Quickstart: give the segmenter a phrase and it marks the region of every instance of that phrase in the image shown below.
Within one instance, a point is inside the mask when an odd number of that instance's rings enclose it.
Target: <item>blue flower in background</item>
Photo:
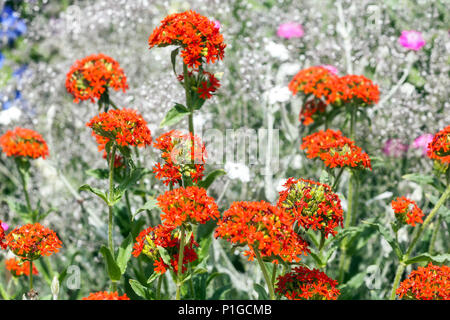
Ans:
[[[12,44],[16,38],[22,35],[26,32],[27,28],[25,23],[23,19],[20,19],[18,13],[14,12],[11,7],[5,6],[2,11],[0,15],[0,38],[3,40],[7,40],[8,44]]]

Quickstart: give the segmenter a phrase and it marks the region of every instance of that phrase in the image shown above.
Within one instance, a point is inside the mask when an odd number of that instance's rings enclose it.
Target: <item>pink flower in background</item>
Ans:
[[[406,31],[402,31],[402,33],[400,37],[399,38],[399,43],[405,48],[417,51],[425,45],[425,41],[423,38],[421,33],[417,31],[412,30],[410,31],[404,30]]]
[[[277,31],[277,35],[280,37],[287,39],[296,38],[300,38],[304,35],[304,31],[302,27],[303,26],[297,23],[291,22],[289,23],[284,23],[279,26]]]
[[[322,65],[320,66],[326,69],[330,72],[336,75],[338,74],[338,69],[335,67],[331,65]]]
[[[213,20],[214,24],[216,29],[220,29],[221,27],[221,25],[219,21],[215,20]]]
[[[405,144],[404,145],[400,139],[388,139],[385,143],[385,144],[382,150],[384,154],[391,157],[395,157],[397,158],[402,156],[405,154],[409,147],[409,145]]]
[[[421,149],[423,153],[423,155],[426,155],[427,153],[428,145],[433,139],[433,134],[426,133],[428,134],[424,134],[416,138],[413,143],[413,147],[417,149]]]
[[[3,222],[2,221],[1,226],[4,231],[7,231],[9,229],[9,225]]]

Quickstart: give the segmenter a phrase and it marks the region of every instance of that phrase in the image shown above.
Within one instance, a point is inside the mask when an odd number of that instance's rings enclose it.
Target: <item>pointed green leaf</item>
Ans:
[[[121,275],[125,273],[128,261],[130,260],[133,247],[133,239],[131,234],[129,234],[123,241],[121,245],[118,250],[117,259],[117,264],[121,272]]]
[[[404,263],[408,264],[411,264],[419,262],[430,262],[430,261],[436,264],[446,264],[450,262],[450,254],[442,254],[433,256],[428,253],[425,253],[409,259]]]
[[[265,288],[258,284],[254,284],[254,288],[255,290],[258,294],[258,300],[269,300],[269,297],[267,293]]]
[[[94,194],[101,198],[102,199],[108,204],[108,199],[106,194],[102,190],[95,188],[94,188],[87,184],[83,185],[79,188],[79,191],[89,191]]]
[[[104,257],[107,265],[107,269],[110,279],[114,281],[119,281],[121,277],[121,271],[119,267],[114,259],[113,255],[110,250],[110,249],[105,246],[101,246],[100,252]]]
[[[149,300],[153,299],[153,296],[151,291],[146,287],[141,284],[136,280],[130,278],[129,283],[134,292],[139,296],[147,300]]]
[[[176,69],[176,58],[179,52],[180,48],[181,47],[177,48],[171,52],[171,60],[173,71],[175,75],[176,76],[177,76]]]
[[[403,258],[403,253],[399,245],[395,239],[390,235],[388,229],[381,225],[377,223],[371,223],[364,221],[362,222],[370,225],[376,228],[383,237],[389,244],[392,248],[399,259],[400,260],[404,259]]]
[[[94,177],[100,180],[104,180],[109,178],[109,171],[108,169],[104,169],[99,168],[95,169],[91,169],[86,171],[86,174],[90,176]]]
[[[157,200],[155,199],[151,199],[145,203],[144,206],[141,207],[137,210],[133,216],[133,220],[139,213],[147,210],[149,211],[157,207]]]
[[[175,106],[168,111],[165,117],[162,121],[160,125],[160,128],[178,123],[180,121],[186,116],[190,114],[190,112],[186,107],[182,105],[177,103]]]
[[[226,171],[221,169],[217,169],[208,174],[205,179],[204,179],[198,183],[198,186],[205,189],[208,189],[213,182],[219,177],[226,174]]]

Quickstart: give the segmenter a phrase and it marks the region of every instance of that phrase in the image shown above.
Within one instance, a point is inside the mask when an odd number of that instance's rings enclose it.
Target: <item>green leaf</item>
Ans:
[[[131,233],[123,240],[123,241],[120,247],[119,247],[116,261],[119,268],[121,272],[121,275],[125,273],[128,261],[130,260],[133,247],[133,239]]]
[[[106,193],[101,190],[90,186],[91,185],[86,184],[84,185],[82,185],[79,189],[79,191],[89,191],[94,194],[96,195],[105,201],[105,203],[109,204],[108,198],[106,194]]]
[[[159,277],[162,276],[161,274],[157,272],[153,272],[152,274],[147,281],[147,284],[151,284],[154,281]]]
[[[31,213],[26,206],[20,203],[8,198],[6,201],[11,211],[12,211],[19,215],[24,222],[31,223]]]
[[[404,262],[409,265],[414,263],[421,262],[430,262],[430,261],[436,264],[447,264],[450,260],[450,254],[442,254],[433,256],[428,253],[424,253],[412,258],[411,258]]]
[[[177,76],[176,69],[176,58],[179,52],[180,48],[179,46],[178,48],[177,48],[171,52],[171,60],[173,71],[175,75],[176,76]]]
[[[142,168],[138,168],[131,170],[131,171],[128,177],[126,177],[114,191],[114,196],[113,200],[108,204],[113,205],[120,201],[126,190],[137,183],[144,176],[150,172],[148,169]]]
[[[399,259],[402,260],[403,258],[403,253],[399,245],[395,239],[390,235],[388,229],[381,225],[377,223],[372,223],[365,221],[362,222],[368,224],[369,224],[377,229],[383,237],[389,244],[392,248]]]
[[[160,246],[157,247],[157,248],[160,254],[163,261],[166,265],[171,265],[170,262],[171,259],[169,254],[166,249]]]
[[[312,258],[316,261],[317,265],[321,267],[323,264],[323,263],[320,257],[315,253],[311,251],[310,253]]]
[[[165,117],[160,124],[160,128],[172,125],[177,123],[183,119],[186,116],[190,114],[190,111],[184,106],[180,104],[176,103],[175,106],[168,111]]]
[[[258,284],[254,284],[254,288],[255,290],[258,294],[258,300],[269,300],[269,297],[267,293],[265,288]]]
[[[150,290],[146,287],[141,284],[136,280],[130,278],[129,283],[134,292],[139,296],[147,300],[149,300],[153,299],[153,296]]]
[[[137,210],[133,216],[133,220],[139,213],[147,210],[149,211],[157,207],[157,200],[155,199],[151,199],[145,203],[144,206],[143,206]]]
[[[91,169],[86,171],[86,174],[90,176],[94,177],[100,180],[104,180],[109,178],[109,170],[107,169],[102,169],[99,168],[95,169]]]
[[[204,179],[198,183],[198,186],[205,189],[208,189],[213,182],[219,177],[226,174],[226,171],[222,169],[217,169],[208,174],[205,179]]]
[[[329,173],[325,170],[322,170],[319,182],[323,184],[326,184],[331,185],[330,182],[330,177]]]
[[[104,257],[107,265],[107,269],[110,279],[114,281],[119,281],[122,275],[121,271],[119,267],[114,259],[113,255],[110,250],[110,249],[105,246],[101,246],[100,252]]]

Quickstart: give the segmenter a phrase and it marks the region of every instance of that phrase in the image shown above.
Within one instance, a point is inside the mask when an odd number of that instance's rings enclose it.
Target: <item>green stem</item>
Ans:
[[[437,213],[440,208],[447,200],[450,196],[450,183],[444,192],[430,213],[414,235],[413,239],[408,248],[406,252],[403,256],[397,269],[396,275],[393,286],[391,294],[391,300],[394,300],[396,296],[396,291],[402,274],[405,268],[405,263],[409,258],[411,254],[422,234],[425,229],[432,220]]]
[[[356,106],[351,105],[351,116],[350,133],[350,139],[355,142],[356,130],[356,119],[357,121],[356,112]]]
[[[277,272],[277,264],[274,263],[273,265],[272,274],[272,281],[271,281],[273,288],[275,285],[276,278]]]
[[[185,235],[185,229],[183,224],[181,227],[180,247],[179,255],[178,260],[178,270],[177,275],[176,294],[176,300],[180,300],[180,291],[182,283],[181,282],[182,267],[183,263],[184,253],[185,239],[184,241]]]
[[[347,210],[344,223],[344,228],[346,229],[350,227],[353,218],[354,204],[354,191],[355,177],[353,171],[350,171],[350,180],[349,182],[347,199],[348,203]],[[348,264],[346,250],[347,252],[347,238],[342,239],[341,248],[342,252],[339,267],[339,282],[343,282],[345,275],[346,269]]]
[[[436,224],[433,231],[432,237],[430,241],[429,250],[428,250],[430,255],[432,255],[434,251],[434,248],[438,233],[439,233],[440,223],[441,225],[442,216],[439,216],[436,222]]]
[[[109,201],[111,202],[113,201],[114,185],[114,164],[115,158],[116,146],[114,143],[110,151],[109,166]],[[112,255],[114,256],[115,254],[113,238],[113,206],[108,204],[108,210],[109,214],[108,217],[108,244]],[[112,282],[111,287],[113,292],[117,290],[117,283],[111,279]]]
[[[22,186],[26,201],[27,206],[30,216],[31,216],[33,211],[32,208],[30,199],[29,194],[27,190],[27,180],[24,172],[20,169],[20,165],[16,162],[16,164],[19,174]],[[32,222],[37,222],[35,221],[34,220],[35,216],[32,216]]]
[[[29,261],[29,286],[31,292],[33,289],[33,262],[31,261]]]
[[[163,280],[164,274],[161,274],[158,279],[157,287],[156,298],[157,300],[161,299],[161,288]]]
[[[261,257],[260,253],[258,249],[254,249],[254,250],[258,263],[259,264],[264,276],[266,283],[268,287],[270,298],[272,300],[276,300],[275,297],[273,286],[267,270]]]
[[[338,185],[340,178],[345,168],[346,167],[342,167],[338,173],[338,174],[333,184],[332,189],[335,190],[335,189]]]

